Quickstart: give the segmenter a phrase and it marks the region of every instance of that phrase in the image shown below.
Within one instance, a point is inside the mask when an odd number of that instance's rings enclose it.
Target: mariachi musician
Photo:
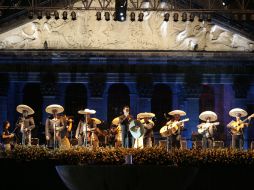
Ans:
[[[64,109],[61,105],[55,104],[53,104],[46,107],[46,112],[50,114],[51,114],[51,116],[47,118],[45,125],[45,134],[47,143],[50,148],[56,148],[61,146],[61,132],[64,128],[64,124],[63,119],[57,115],[61,113],[65,110]]]
[[[18,111],[21,115],[18,120],[16,125],[19,130],[18,131],[20,135],[21,133],[21,141],[22,145],[31,145],[31,132],[35,127],[35,125],[33,117],[30,115],[34,114],[34,110],[30,107],[26,105],[21,104],[16,107],[17,113]]]
[[[197,126],[198,130],[198,133],[202,135],[202,147],[205,148],[211,148],[213,147],[214,137],[214,133],[216,130],[216,125],[219,125],[219,122],[213,122],[217,120],[217,114],[211,111],[204,111],[199,115],[199,119],[206,122],[204,122],[202,123]]]
[[[69,139],[69,136],[73,126],[73,117],[64,115],[62,118],[64,124],[64,128],[61,132],[61,147],[59,148],[64,149],[69,149],[71,147]]]
[[[184,111],[180,110],[174,110],[168,113],[168,114],[172,116],[172,119],[169,121],[168,121],[166,125],[174,131],[170,137],[169,142],[171,144],[171,148],[180,148],[181,134],[184,128],[184,122],[180,121],[180,117],[183,116],[187,115],[186,114]]]
[[[95,114],[97,112],[94,110],[86,109],[84,110],[79,110],[78,113],[84,115],[84,116],[79,122],[78,126],[76,130],[75,138],[78,139],[78,145],[80,146],[84,146],[86,147],[90,145],[96,147],[100,146],[99,145],[99,142],[98,137],[96,133],[97,123],[101,120],[97,121],[99,119],[95,118],[91,118],[91,114]]]
[[[155,117],[155,114],[153,113],[143,112],[145,113],[140,113],[137,115],[137,119],[140,120],[140,121],[144,128],[144,133],[140,139],[142,138],[142,142],[137,144],[141,144],[141,147],[152,147],[153,139],[154,138],[153,134],[154,122],[152,120],[153,117]],[[136,140],[135,143],[136,144]]]
[[[232,148],[243,149],[244,143],[244,130],[243,132],[244,127],[248,126],[251,118],[254,116],[254,114],[253,114],[245,119],[243,120],[241,120],[241,117],[245,117],[249,114],[246,111],[240,108],[234,108],[229,111],[229,115],[236,118],[236,120],[232,120],[231,122],[227,124],[227,126],[230,130],[232,137]],[[246,121],[249,120],[249,122],[248,123],[244,122]]]
[[[121,127],[122,137],[122,146],[126,148],[130,148],[134,145],[133,144],[134,139],[133,139],[129,129],[130,122],[134,120],[133,116],[131,115],[130,114],[130,107],[128,106],[124,106],[123,110],[123,114],[120,116],[119,117],[119,122]]]

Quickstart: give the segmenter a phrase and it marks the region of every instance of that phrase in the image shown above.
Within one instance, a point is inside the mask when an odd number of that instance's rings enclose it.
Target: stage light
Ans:
[[[63,14],[63,20],[66,20],[67,19],[67,15],[68,15],[67,11],[64,11]]]
[[[50,12],[48,11],[46,11],[46,19],[50,19],[51,17]]]
[[[40,11],[37,12],[37,17],[38,19],[42,19],[42,12]]]
[[[127,4],[127,0],[116,0],[115,3],[115,7],[116,17],[117,21],[124,21],[126,20]]]
[[[228,6],[231,2],[231,0],[222,0],[222,5],[224,6]]]
[[[60,19],[59,18],[59,14],[58,11],[54,11],[54,15],[56,20]]]
[[[182,21],[185,22],[187,21],[187,13],[185,11],[182,15]]]
[[[204,20],[202,12],[200,15],[199,13],[199,20],[198,18],[199,22],[202,22]]]
[[[179,17],[178,13],[174,13],[173,16],[174,23],[175,22],[179,21],[178,20],[178,15]]]
[[[250,16],[250,20],[253,21],[254,21],[254,14],[251,14]]]
[[[236,21],[240,20],[239,19],[239,15],[238,14],[234,14],[233,19]]]
[[[71,14],[72,20],[76,20],[76,12],[72,11]]]
[[[193,22],[195,17],[195,16],[192,12],[189,17],[189,21]]]
[[[165,13],[164,16],[164,21],[168,22],[169,20],[170,14],[169,13]]]
[[[207,21],[210,22],[211,22],[212,18],[211,14],[207,14]]]
[[[241,16],[241,20],[244,21],[248,20],[247,19],[247,18],[246,14],[242,14]]]
[[[143,21],[144,13],[140,12],[142,13],[139,13],[138,17],[138,21],[141,21],[139,22]]]
[[[108,21],[110,20],[110,13],[109,12],[105,12],[104,17],[105,15],[105,20]]]
[[[97,12],[96,14],[96,18],[99,22],[101,19],[101,12]]]
[[[133,12],[131,12],[130,17],[130,19],[132,22],[135,21],[135,13]]]
[[[33,16],[34,14],[32,10],[31,9],[28,13],[28,17],[29,19],[33,19]]]

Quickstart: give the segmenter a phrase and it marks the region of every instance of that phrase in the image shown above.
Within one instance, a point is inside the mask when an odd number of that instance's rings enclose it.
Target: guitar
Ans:
[[[172,132],[172,134],[174,134],[178,131],[179,127],[179,125],[187,121],[189,121],[189,118],[187,118],[180,121],[174,122],[173,122],[170,127]]]
[[[183,119],[183,120],[171,123],[164,126],[160,129],[160,133],[162,137],[166,137],[171,136],[171,135],[176,133],[179,128],[179,124],[183,123],[184,122],[189,121],[189,118],[185,118],[187,119]]]
[[[254,117],[254,114],[251,115],[242,121],[232,121],[230,124],[230,129],[232,134],[236,134],[240,132],[239,131],[245,127],[245,122],[253,117]]]
[[[216,123],[206,123],[202,125],[203,126],[199,128],[198,131],[199,134],[202,134],[209,129],[210,126],[216,126],[220,124],[219,122],[214,122]]]

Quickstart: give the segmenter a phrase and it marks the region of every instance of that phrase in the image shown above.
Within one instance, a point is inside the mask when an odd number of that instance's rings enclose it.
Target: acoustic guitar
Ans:
[[[240,132],[239,131],[245,127],[245,122],[253,117],[254,117],[254,114],[251,115],[242,121],[241,120],[239,121],[232,121],[230,124],[230,129],[232,134],[236,134]]]
[[[216,123],[205,123],[202,125],[203,126],[199,128],[198,131],[199,134],[202,134],[209,129],[210,126],[216,126],[220,124],[219,122],[214,122]]]
[[[180,124],[184,122],[189,121],[189,118],[187,118],[180,121],[177,121],[166,125],[164,126],[160,129],[160,133],[162,137],[166,137],[171,136],[171,135],[176,133],[178,131],[179,127]]]

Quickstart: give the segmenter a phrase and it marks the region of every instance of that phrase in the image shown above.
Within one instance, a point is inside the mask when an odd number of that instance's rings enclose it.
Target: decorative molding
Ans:
[[[0,49],[45,49],[44,43],[47,42],[47,49],[101,49],[122,50],[126,49],[135,50],[173,50],[196,51],[254,51],[254,42],[238,34],[221,27],[208,22],[199,22],[197,16],[193,22],[188,21],[186,22],[179,21],[175,23],[171,18],[168,23],[164,21],[164,13],[151,11],[149,12],[144,12],[144,18],[142,22],[131,22],[128,14],[125,22],[116,22],[112,19],[109,21],[102,20],[97,22],[96,18],[96,10],[92,11],[77,11],[77,20],[73,21],[69,18],[66,20],[60,19],[56,20],[52,18],[50,19],[43,18],[39,20],[37,19],[1,34],[0,35]],[[81,0],[75,5],[82,5]],[[63,11],[59,11],[61,15]],[[135,14],[138,15],[138,10]]]

